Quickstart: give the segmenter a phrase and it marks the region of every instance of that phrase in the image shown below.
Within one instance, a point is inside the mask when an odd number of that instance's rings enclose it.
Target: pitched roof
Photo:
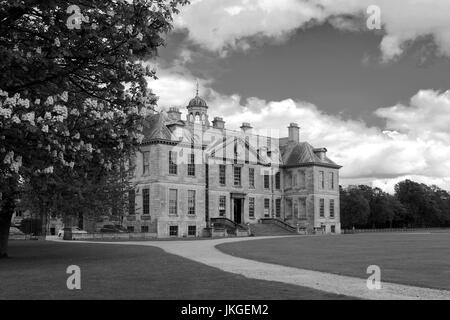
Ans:
[[[309,143],[305,142],[290,142],[280,146],[281,155],[283,162],[283,166],[296,166],[304,164],[310,164],[330,166],[339,168],[341,167],[325,156],[323,160],[314,152],[314,148]]]
[[[172,140],[172,135],[171,131],[167,128],[166,123],[169,119],[165,113],[162,112],[148,116],[144,122],[143,134],[145,135],[144,141],[147,141],[157,139]]]

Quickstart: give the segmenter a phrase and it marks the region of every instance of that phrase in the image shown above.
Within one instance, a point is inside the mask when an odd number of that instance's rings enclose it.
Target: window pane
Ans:
[[[226,183],[226,166],[224,165],[219,165],[219,182],[221,185],[225,185]]]
[[[234,185],[237,186],[241,186],[241,167],[234,167]]]
[[[324,199],[320,199],[320,216],[323,217],[324,217],[325,210],[324,207]]]
[[[169,226],[169,235],[172,236],[178,236],[178,226]]]
[[[324,171],[320,171],[319,173],[320,181],[320,186],[323,190],[325,188],[324,173]]]
[[[175,152],[169,151],[169,174],[177,174],[177,155]]]
[[[149,215],[150,213],[150,202],[149,193],[149,189],[143,189],[143,199],[142,197],[143,205],[143,214],[145,215]]]
[[[219,199],[219,215],[222,217],[224,217],[226,213],[226,196],[220,196]]]
[[[196,226],[188,226],[188,235],[191,236],[196,236]]]
[[[177,215],[177,200],[178,202],[177,195],[177,190],[175,189],[170,189],[169,192],[169,214],[173,215]]]
[[[270,215],[270,199],[264,199],[264,215],[265,217],[269,217]]]
[[[330,204],[329,202],[330,208],[330,218],[334,218],[335,212],[334,199],[330,199]]]
[[[264,174],[264,187],[265,189],[269,189],[270,187],[270,181],[269,174]]]
[[[280,189],[281,181],[281,177],[280,172],[277,172],[275,176],[275,184],[276,184],[275,188],[278,190]]]
[[[195,191],[193,190],[188,190],[188,214],[193,215],[195,215]]]
[[[256,187],[255,186],[255,178],[254,174],[255,172],[254,168],[249,168],[249,186],[252,188]]]
[[[255,214],[255,198],[250,197],[249,200],[249,217],[252,217],[253,218]]]
[[[191,176],[195,176],[195,154],[191,153],[189,157],[188,170],[188,175]]]
[[[276,199],[276,217],[280,217],[281,215],[281,199]]]
[[[150,159],[150,152],[147,151],[143,153],[143,174],[147,174],[149,173]]]

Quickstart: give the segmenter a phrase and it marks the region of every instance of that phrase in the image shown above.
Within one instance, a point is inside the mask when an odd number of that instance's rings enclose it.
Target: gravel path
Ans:
[[[195,241],[150,241],[128,242],[102,242],[74,241],[69,243],[99,243],[153,246],[158,247],[169,253],[174,254],[192,260],[229,272],[242,275],[249,278],[287,283],[315,289],[336,294],[340,294],[363,299],[393,299],[397,300],[422,299],[430,300],[441,299],[450,300],[450,291],[425,288],[382,282],[380,290],[369,290],[366,285],[366,279],[339,275],[272,264],[231,256],[220,251],[214,246],[224,243],[268,239],[281,237],[252,237],[250,238],[231,238]]]

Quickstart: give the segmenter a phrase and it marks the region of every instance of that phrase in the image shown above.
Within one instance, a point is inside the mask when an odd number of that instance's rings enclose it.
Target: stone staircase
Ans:
[[[250,227],[251,234],[255,236],[269,236],[288,235],[293,235],[297,233],[284,228],[276,224],[268,223],[258,223],[256,224],[252,224],[248,227]]]

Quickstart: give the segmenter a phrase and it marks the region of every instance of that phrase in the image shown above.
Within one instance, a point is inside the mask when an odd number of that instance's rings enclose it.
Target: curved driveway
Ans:
[[[366,299],[441,299],[450,300],[450,291],[424,288],[390,283],[382,282],[380,290],[369,290],[366,285],[366,279],[339,275],[272,264],[231,256],[220,251],[214,246],[224,243],[257,240],[281,237],[250,237],[248,238],[231,238],[191,241],[143,241],[111,242],[73,241],[68,243],[94,243],[121,244],[159,247],[167,252],[217,268],[224,271],[242,275],[249,278],[287,283],[315,289],[331,293]]]

